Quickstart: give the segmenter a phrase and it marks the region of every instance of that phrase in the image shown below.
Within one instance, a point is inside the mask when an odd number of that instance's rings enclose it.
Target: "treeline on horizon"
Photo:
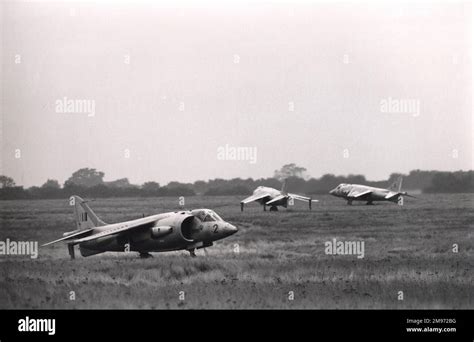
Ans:
[[[257,186],[266,186],[281,189],[282,179],[287,179],[287,191],[310,195],[326,194],[340,183],[361,184],[377,187],[388,188],[400,175],[404,176],[402,191],[413,190],[420,191],[424,193],[474,193],[474,171],[464,171],[448,172],[413,170],[407,175],[392,173],[387,181],[369,181],[362,175],[335,176],[331,174],[327,174],[317,179],[306,176],[306,169],[292,164],[287,164],[275,172],[273,177],[257,179],[250,178],[246,179],[236,178],[228,180],[216,179],[205,181],[200,180],[193,183],[182,183],[174,181],[162,186],[156,182],[150,181],[140,185],[131,184],[128,179],[124,178],[109,182],[103,181],[105,173],[89,168],[84,168],[77,171],[61,186],[57,180],[47,180],[41,187],[35,186],[25,189],[21,186],[16,186],[14,180],[7,176],[0,176],[0,200],[21,199],[54,199],[69,198],[72,194],[90,198],[125,197],[138,197],[187,196],[202,195],[209,196],[232,195],[240,195],[245,196],[251,194]]]

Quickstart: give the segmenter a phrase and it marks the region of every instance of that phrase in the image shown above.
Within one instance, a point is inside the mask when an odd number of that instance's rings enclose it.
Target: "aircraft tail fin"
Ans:
[[[74,214],[77,227],[77,230],[89,229],[94,227],[106,225],[106,223],[99,218],[92,210],[87,204],[87,202],[80,197],[75,195],[70,198],[70,205],[74,207]]]
[[[287,194],[286,187],[287,189],[287,179],[284,179],[282,185],[281,189],[281,193],[285,195]]]
[[[395,182],[389,187],[389,190],[399,193],[401,192],[402,185],[403,179],[402,175],[401,177],[400,175]]]

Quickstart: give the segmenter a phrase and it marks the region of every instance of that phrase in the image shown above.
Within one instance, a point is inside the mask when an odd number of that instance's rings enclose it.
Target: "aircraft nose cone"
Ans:
[[[235,226],[231,224],[228,224],[227,226],[227,230],[229,234],[230,235],[234,234],[238,232],[238,228]]]

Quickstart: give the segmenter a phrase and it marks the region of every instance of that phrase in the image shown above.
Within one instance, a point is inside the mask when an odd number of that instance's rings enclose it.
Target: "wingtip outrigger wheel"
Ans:
[[[263,210],[266,211],[266,204],[263,204]]]
[[[312,198],[310,198],[309,201],[309,210],[312,210]]]
[[[71,260],[74,260],[75,259],[75,255],[74,246],[73,244],[68,244],[68,249]]]
[[[244,208],[244,203],[241,202],[240,204],[241,206],[241,212],[243,212]]]

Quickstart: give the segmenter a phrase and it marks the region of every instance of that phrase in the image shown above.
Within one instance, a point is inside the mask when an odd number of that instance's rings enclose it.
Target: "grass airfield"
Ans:
[[[370,207],[361,202],[348,207],[343,200],[327,195],[314,196],[321,202],[313,204],[313,211],[308,211],[306,203],[298,202],[288,209],[280,208],[279,212],[264,212],[257,203],[247,205],[244,212],[240,212],[240,196],[186,197],[186,209],[209,208],[239,228],[239,232],[207,249],[197,251],[198,257],[192,259],[186,251],[155,253],[152,259],[139,259],[136,253],[108,253],[84,258],[76,251],[76,260],[70,260],[65,243],[40,248],[37,260],[26,256],[0,256],[0,309],[291,309],[474,309],[474,194],[422,194],[416,199],[405,198],[405,206],[400,207],[392,203],[378,203]],[[39,200],[35,201],[0,201],[0,240],[37,241],[41,244],[61,237],[63,232],[75,229],[72,211],[67,200]],[[98,199],[89,205],[106,222],[113,223],[162,212],[179,210],[178,198],[142,198]],[[335,238],[339,241],[364,241],[365,248],[364,259],[353,255],[326,255],[324,243]],[[453,244],[459,245],[458,253],[453,252]]]

